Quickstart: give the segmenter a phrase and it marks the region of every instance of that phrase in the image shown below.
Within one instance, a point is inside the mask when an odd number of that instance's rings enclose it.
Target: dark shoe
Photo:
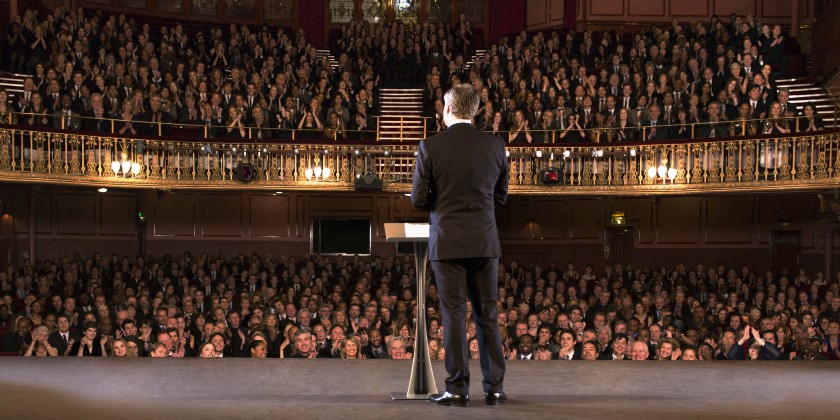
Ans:
[[[507,402],[507,397],[505,393],[501,392],[495,393],[485,393],[485,404],[490,405],[503,404]]]
[[[469,396],[467,395],[452,394],[448,392],[441,393],[435,394],[430,395],[429,400],[438,404],[456,406],[465,407],[469,407]]]

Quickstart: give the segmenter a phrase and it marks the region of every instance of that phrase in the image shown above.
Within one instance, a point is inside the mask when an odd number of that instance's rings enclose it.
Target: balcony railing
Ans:
[[[416,145],[397,142],[271,141],[214,139],[168,140],[148,137],[140,138],[5,125],[0,127],[0,181],[131,188],[208,189],[246,188],[264,190],[353,190],[355,179],[374,174],[383,180],[385,191],[404,192],[410,190]],[[840,179],[840,131],[832,130],[794,135],[652,142],[508,145],[511,192],[526,194],[567,194],[598,193],[622,195],[748,191],[815,190],[834,189]],[[558,185],[548,186],[542,183],[540,175],[549,168],[558,174]],[[245,165],[253,171],[253,180],[245,184],[237,178],[237,166]]]

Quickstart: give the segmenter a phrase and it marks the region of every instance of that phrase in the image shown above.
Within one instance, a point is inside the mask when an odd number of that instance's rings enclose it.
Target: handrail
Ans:
[[[278,143],[197,139],[188,141],[151,139],[140,142],[133,138],[90,135],[0,126],[0,181],[5,181],[134,188],[217,189],[236,187],[241,165],[249,165],[254,179],[247,186],[254,189],[310,189],[352,190],[355,179],[371,173],[381,177],[389,191],[404,191],[410,188],[416,148],[413,144],[372,142],[365,144],[350,144],[331,141],[310,143],[288,142]],[[735,139],[571,145],[553,144],[507,147],[511,192],[531,194],[570,194],[596,190],[609,194],[712,192],[753,191],[826,190],[834,188],[840,178],[840,129],[781,137],[770,136]],[[560,186],[544,186],[541,175],[552,171]]]
[[[657,124],[656,129],[690,128],[688,139],[738,137],[757,135],[770,132],[777,121],[792,132],[805,131],[807,117],[799,115],[774,119],[768,118],[727,120],[723,119],[717,122],[701,122]],[[80,129],[67,128],[67,124],[81,127],[81,121],[107,121],[106,130],[97,132],[99,134],[122,135],[117,130],[118,124],[126,124],[126,120],[111,118],[98,118],[75,115],[68,117],[60,115],[10,112],[5,115],[0,126],[19,124],[23,126],[54,127],[57,120],[61,126],[55,129],[81,133]],[[137,121],[131,120],[131,126],[135,128],[142,126],[151,127],[151,133],[129,133],[125,135],[141,139],[166,137],[215,139],[229,137],[212,134],[227,129],[228,125],[197,125],[193,124]],[[338,141],[335,130],[286,127],[258,127],[244,126],[248,140],[277,141],[326,138]],[[640,139],[647,139],[650,127],[638,124],[622,128],[614,125],[603,127],[580,129],[587,143],[603,143],[602,137],[605,133],[606,142],[612,142],[615,134],[625,130],[633,130],[638,133]],[[381,133],[381,116],[373,116],[377,121],[375,130],[351,130],[344,128],[337,131],[347,138],[350,134],[350,141],[371,140],[380,141]],[[551,143],[563,143],[563,130],[558,128],[553,130],[529,129],[529,133],[550,133]],[[400,141],[418,140],[405,137],[405,117],[399,117]],[[508,142],[515,131],[512,127],[495,133]],[[192,130],[191,136],[173,136],[170,129]],[[426,121],[429,117],[410,117],[422,120],[422,133],[424,139],[433,132],[428,134]],[[707,133],[703,131],[712,127],[724,132]],[[41,122],[33,120],[34,116],[40,116]],[[702,135],[711,133],[712,137]],[[268,135],[259,135],[265,131]],[[333,134],[318,135],[329,132]],[[95,134],[92,130],[87,134]],[[755,129],[755,133],[748,132]],[[415,134],[422,134],[418,130]]]

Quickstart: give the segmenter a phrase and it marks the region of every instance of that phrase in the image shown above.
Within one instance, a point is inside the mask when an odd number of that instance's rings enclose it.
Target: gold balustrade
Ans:
[[[142,139],[94,134],[29,129],[15,126],[0,127],[0,181],[119,188],[191,189],[312,190],[352,191],[357,178],[373,172],[384,181],[385,191],[406,192],[411,189],[416,144],[376,142],[361,144],[327,141],[305,143],[292,141],[278,142]],[[582,145],[546,144],[507,147],[511,194],[592,194],[625,195],[812,190],[834,189],[840,182],[840,131],[826,131],[786,137],[762,137],[715,140],[685,140],[660,143],[594,143]],[[254,170],[254,180],[246,183],[237,180],[234,171],[239,163],[248,163]],[[558,185],[546,186],[540,180],[541,171],[555,169],[560,176]]]

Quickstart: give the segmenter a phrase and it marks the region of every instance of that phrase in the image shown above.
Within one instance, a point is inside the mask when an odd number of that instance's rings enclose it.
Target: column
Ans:
[[[833,269],[834,239],[837,228],[837,226],[832,224],[828,226],[824,226],[822,230],[823,235],[824,253],[824,267],[823,271],[825,279],[829,281],[834,278]]]
[[[799,32],[799,4],[800,4],[799,0],[791,0],[791,22],[790,37],[798,38]]]
[[[29,190],[28,195],[29,201],[28,222],[28,250],[29,258],[34,267],[36,263],[35,254],[35,234],[36,202],[38,187],[34,187]]]

